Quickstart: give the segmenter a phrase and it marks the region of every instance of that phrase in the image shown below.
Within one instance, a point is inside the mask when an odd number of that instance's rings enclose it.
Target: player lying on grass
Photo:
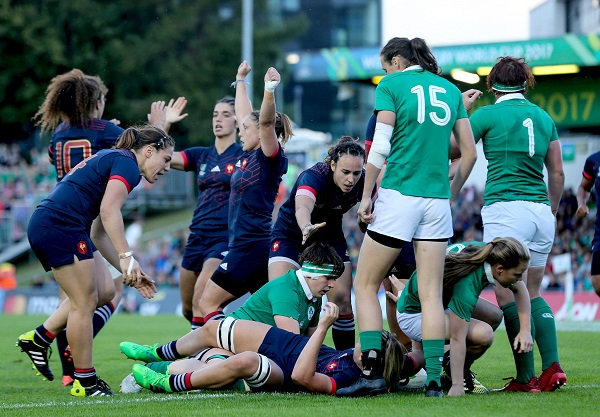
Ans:
[[[146,388],[159,392],[173,392],[200,389],[219,389],[229,386],[238,379],[243,379],[253,391],[304,391],[334,395],[338,389],[350,385],[360,376],[362,366],[360,346],[342,351],[338,351],[322,344],[329,328],[339,316],[339,308],[329,301],[324,308],[325,314],[320,318],[316,331],[309,339],[262,323],[234,319],[229,317],[222,321],[213,321],[175,341],[159,347],[144,346],[129,342],[122,342],[120,346],[122,352],[131,359],[152,362],[178,359],[194,355],[206,347],[216,347],[230,351],[234,355],[212,365],[203,367],[194,360],[185,361],[190,367],[184,373],[177,363],[178,374],[168,375],[153,371],[150,367],[137,364],[133,366],[133,375],[137,383]],[[404,354],[404,349],[394,336],[384,330],[382,348],[385,353],[384,376],[391,387],[405,373],[416,374],[415,361]]]

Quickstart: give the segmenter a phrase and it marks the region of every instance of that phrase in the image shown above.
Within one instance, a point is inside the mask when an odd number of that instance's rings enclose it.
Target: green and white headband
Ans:
[[[521,83],[523,84],[512,86],[506,85],[499,83],[496,82],[492,84],[492,89],[499,92],[503,92],[510,93],[524,91],[526,87],[526,82]]]
[[[321,276],[335,276],[334,272],[336,267],[332,264],[326,264],[318,265],[308,262],[304,262],[302,265],[301,270],[304,276],[312,279],[316,279]]]

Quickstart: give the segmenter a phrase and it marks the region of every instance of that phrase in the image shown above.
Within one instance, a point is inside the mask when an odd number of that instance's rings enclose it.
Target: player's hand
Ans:
[[[589,213],[589,207],[585,204],[578,207],[576,213],[577,217],[582,218],[586,217]]]
[[[264,80],[265,84],[265,90],[269,92],[273,93],[275,89],[279,84],[281,80],[281,77],[279,73],[274,67],[270,67],[265,74]]]
[[[151,112],[147,115],[149,123],[154,126],[164,129],[165,125],[167,110],[166,106],[164,101],[156,101],[151,104]]]
[[[374,219],[374,215],[372,212],[372,198],[363,198],[357,211],[358,216],[361,221],[366,224],[371,224]]]
[[[327,222],[323,222],[314,225],[310,223],[307,223],[302,229],[301,228],[303,240],[302,238],[302,244],[304,245],[310,236],[319,229],[325,226]]]
[[[143,297],[148,299],[152,299],[157,291],[154,280],[153,280],[142,272],[142,276],[139,282],[140,283],[134,286]]]
[[[481,97],[483,93],[479,90],[475,89],[470,89],[462,93],[462,97],[465,108],[468,113],[472,108],[475,101]]]
[[[388,278],[390,282],[392,291],[386,291],[386,296],[394,302],[397,303],[397,302],[400,297],[401,293],[405,287],[405,284],[400,281],[396,276],[392,274]]]
[[[530,352],[533,348],[533,340],[530,332],[520,331],[518,335],[515,338],[513,345],[514,350],[518,353],[526,353]]]
[[[166,107],[167,108],[166,117],[166,123],[169,124],[177,123],[188,116],[189,113],[181,114],[187,104],[187,100],[183,97],[179,97],[177,100],[171,99]]]
[[[464,396],[465,394],[464,386],[463,385],[459,386],[456,386],[452,385],[452,386],[448,393],[448,396]]]
[[[120,120],[119,120],[115,118],[114,118],[110,120],[110,122],[118,126],[121,124]]]
[[[236,80],[245,79],[245,78],[251,70],[252,68],[247,61],[244,60],[239,66],[237,71]]]
[[[335,304],[331,302],[327,302],[323,308],[324,313],[321,317],[318,324],[319,327],[323,327],[327,329],[332,326],[334,322],[338,319],[339,315],[339,307]]]

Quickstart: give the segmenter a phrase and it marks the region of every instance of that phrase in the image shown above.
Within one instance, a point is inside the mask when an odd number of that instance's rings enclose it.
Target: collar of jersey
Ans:
[[[296,270],[296,275],[298,280],[304,291],[305,295],[306,296],[308,300],[312,300],[315,298],[312,293],[309,287],[308,286],[305,278],[300,270]]]
[[[423,68],[419,65],[413,65],[404,69],[402,72],[411,71],[421,70],[422,72]]]
[[[485,262],[484,263],[484,269],[486,277],[490,285],[495,285],[495,281],[493,276],[491,266],[489,263]]]
[[[507,100],[518,99],[525,99],[524,95],[521,93],[512,93],[502,96],[496,100],[496,104],[500,103]]]

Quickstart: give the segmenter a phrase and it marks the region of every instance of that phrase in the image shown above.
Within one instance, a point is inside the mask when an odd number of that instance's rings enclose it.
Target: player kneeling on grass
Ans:
[[[493,328],[487,323],[471,316],[480,301],[479,296],[488,285],[500,285],[513,291],[522,322],[520,332],[516,338],[513,347],[516,354],[531,352],[533,344],[530,328],[530,304],[527,289],[521,279],[529,264],[530,253],[520,242],[513,238],[497,238],[487,244],[480,242],[459,243],[449,246],[445,261],[443,287],[443,300],[446,311],[446,340],[450,342],[450,354],[444,362],[445,386],[451,396],[461,396],[467,392],[488,393],[487,389],[476,380],[470,368],[474,361],[483,355],[493,341]],[[414,341],[421,341],[421,305],[418,292],[418,279],[416,271],[410,279],[398,298],[398,325]],[[401,284],[392,278],[396,285]]]
[[[139,385],[157,392],[173,392],[200,389],[219,389],[232,384],[238,379],[243,379],[252,391],[304,391],[327,394],[335,394],[337,389],[348,386],[360,377],[362,365],[360,347],[339,351],[322,344],[329,328],[339,316],[339,308],[334,303],[327,303],[324,309],[325,313],[320,319],[316,330],[310,338],[295,334],[261,323],[234,319],[229,317],[221,321],[213,321],[175,341],[159,347],[144,346],[129,342],[122,342],[120,346],[122,352],[131,359],[152,362],[177,359],[195,355],[205,347],[216,347],[230,351],[234,355],[221,362],[189,372],[168,375],[153,371],[150,367],[137,364],[133,366],[133,376]],[[392,334],[384,331],[382,349],[385,353],[385,367],[384,376],[391,386],[400,376],[404,363],[413,363],[410,359],[405,360],[403,347]],[[193,360],[187,362],[193,365]]]

